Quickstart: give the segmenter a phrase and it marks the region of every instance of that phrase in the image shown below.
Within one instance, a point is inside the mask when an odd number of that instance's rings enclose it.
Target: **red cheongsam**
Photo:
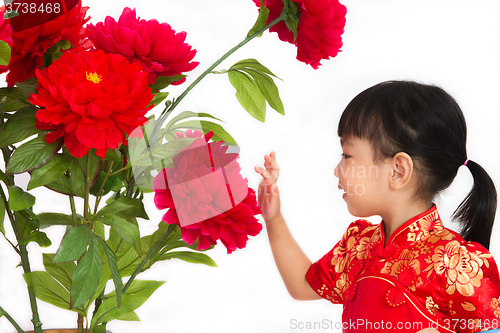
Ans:
[[[343,304],[342,326],[344,332],[416,332],[425,328],[434,328],[441,332],[478,332],[500,327],[500,280],[497,266],[491,254],[477,242],[467,242],[457,233],[444,227],[434,204],[431,209],[407,221],[392,234],[385,245],[383,223],[374,225],[365,220],[357,220],[350,225],[340,241],[332,250],[311,266],[306,275],[309,284],[319,295],[333,303]]]

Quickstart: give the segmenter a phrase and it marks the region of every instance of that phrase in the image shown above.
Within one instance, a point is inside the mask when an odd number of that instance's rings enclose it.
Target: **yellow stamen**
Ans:
[[[94,72],[95,73],[90,73],[86,72],[86,79],[95,83],[100,83],[101,80],[102,82],[102,75],[98,75],[98,74]]]

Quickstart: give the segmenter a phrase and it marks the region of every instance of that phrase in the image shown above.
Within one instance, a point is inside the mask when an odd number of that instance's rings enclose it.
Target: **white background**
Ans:
[[[498,146],[500,142],[498,97],[500,93],[500,2],[496,0],[469,1],[457,0],[422,0],[418,1],[376,0],[343,0],[348,10],[343,51],[336,58],[327,61],[316,71],[295,59],[296,48],[279,40],[276,34],[266,34],[243,48],[221,65],[218,69],[226,69],[238,60],[255,57],[282,79],[278,84],[285,107],[286,117],[268,109],[267,123],[261,123],[249,116],[238,104],[226,76],[209,76],[179,105],[177,112],[186,110],[210,113],[224,120],[226,128],[241,146],[241,171],[255,190],[260,179],[252,167],[263,164],[263,155],[275,149],[282,172],[279,179],[283,213],[295,237],[311,260],[316,261],[338,241],[348,224],[355,219],[348,213],[333,173],[341,152],[336,130],[342,110],[354,96],[369,86],[389,79],[410,79],[440,85],[457,99],[466,117],[468,128],[468,156],[486,169],[500,189]],[[247,247],[228,256],[222,244],[208,253],[220,266],[213,268],[175,260],[159,263],[139,278],[167,281],[137,312],[142,322],[112,322],[107,327],[115,333],[198,332],[339,332],[331,327],[316,330],[292,329],[291,319],[302,323],[324,321],[340,322],[342,307],[325,301],[297,302],[289,297],[274,264],[265,230],[249,242]],[[171,97],[176,96],[220,55],[243,39],[257,17],[257,9],[251,0],[214,0],[108,1],[86,0],[92,23],[98,23],[108,14],[117,19],[125,6],[136,7],[139,17],[169,23],[175,30],[188,32],[187,42],[198,50],[196,58],[201,64],[189,74],[187,83],[170,91]],[[29,303],[17,257],[5,240],[0,239],[0,305],[12,314],[26,330],[30,327]],[[462,167],[453,185],[436,200],[445,225],[455,228],[449,217],[471,188],[471,174]],[[75,327],[76,315],[39,301],[40,314],[45,327]],[[33,193],[37,196],[36,211],[67,211],[68,200],[37,188]],[[41,252],[55,252],[65,229],[54,229],[49,232],[55,244],[44,250],[32,244],[29,248],[34,270],[41,269]],[[143,233],[153,232],[163,213],[156,210],[151,199],[147,209],[151,220],[140,222]],[[500,261],[500,228],[497,223],[493,231],[491,253]],[[0,333],[14,332],[5,318],[0,318]],[[20,175],[17,181],[26,184],[29,178]]]

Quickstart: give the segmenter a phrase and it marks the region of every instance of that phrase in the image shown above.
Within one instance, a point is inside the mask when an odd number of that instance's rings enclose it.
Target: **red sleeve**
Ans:
[[[360,231],[370,224],[364,220],[359,220],[352,223],[344,234],[341,240],[326,254],[319,260],[311,265],[306,275],[306,278],[311,287],[322,297],[334,303],[343,303],[344,296],[350,286],[350,280],[348,277],[347,270],[352,260],[356,255],[355,247]]]
[[[500,328],[500,282],[498,268],[491,254],[480,244],[473,242],[463,244],[455,257],[460,257],[460,268],[454,271],[450,269],[445,275],[447,283],[447,304],[449,315],[455,323],[457,332],[480,332]],[[454,272],[459,273],[455,276]]]

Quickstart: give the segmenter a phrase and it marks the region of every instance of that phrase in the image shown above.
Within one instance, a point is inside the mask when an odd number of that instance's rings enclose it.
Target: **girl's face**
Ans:
[[[347,138],[341,138],[341,142],[343,154],[341,160],[335,169],[335,176],[339,178],[339,189],[344,191],[343,198],[346,202],[351,215],[359,217],[366,217],[374,215],[381,215],[385,206],[388,202],[384,199],[388,189],[387,177],[389,177],[389,168],[385,163],[375,164],[373,150],[370,141],[354,137]]]

